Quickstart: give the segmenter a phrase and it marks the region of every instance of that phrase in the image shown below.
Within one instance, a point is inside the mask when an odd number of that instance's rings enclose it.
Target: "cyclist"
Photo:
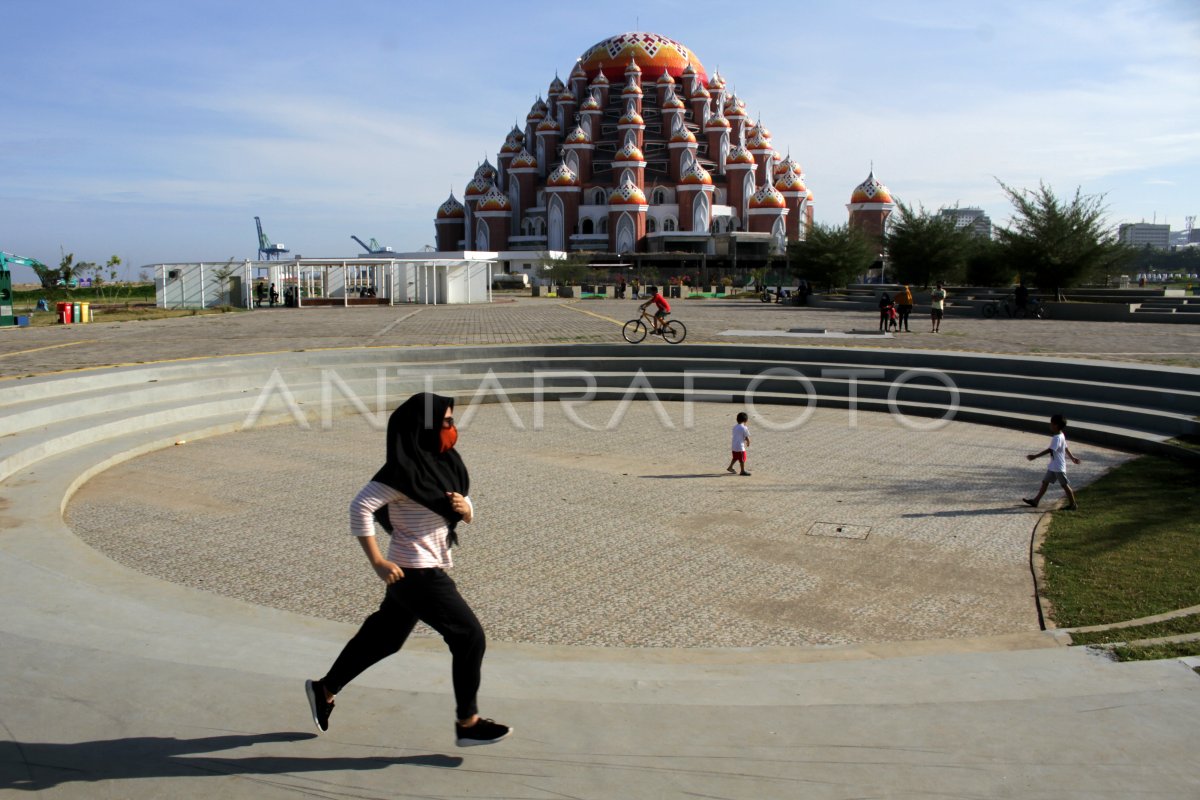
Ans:
[[[653,296],[648,300],[640,305],[640,309],[644,312],[649,305],[653,304],[658,307],[654,315],[654,330],[651,332],[656,335],[661,335],[663,325],[665,318],[670,312],[670,306],[666,299],[662,295],[661,290],[657,290]]]

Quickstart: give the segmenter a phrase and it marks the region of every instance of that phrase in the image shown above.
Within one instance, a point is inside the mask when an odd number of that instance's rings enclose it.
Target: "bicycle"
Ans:
[[[639,318],[632,319],[625,323],[622,330],[622,336],[628,343],[638,343],[644,340],[654,326],[654,319],[644,308]],[[664,320],[661,332],[664,341],[672,344],[681,343],[686,337],[686,327],[680,320]]]

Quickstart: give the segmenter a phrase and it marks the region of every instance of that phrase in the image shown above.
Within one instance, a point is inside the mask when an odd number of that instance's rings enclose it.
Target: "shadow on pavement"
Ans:
[[[137,737],[69,743],[0,742],[0,790],[42,791],[64,784],[128,779],[242,775],[276,775],[299,773],[373,770],[400,764],[454,769],[463,763],[463,758],[437,754],[383,757],[303,757],[293,756],[221,757],[206,754],[264,743],[299,742],[317,738],[313,733],[266,733],[183,739],[168,737]]]

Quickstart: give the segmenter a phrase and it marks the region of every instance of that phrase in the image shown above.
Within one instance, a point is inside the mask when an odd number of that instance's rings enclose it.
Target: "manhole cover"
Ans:
[[[822,536],[838,538],[865,540],[870,532],[870,526],[851,525],[826,522],[815,522],[808,531],[808,535]]]

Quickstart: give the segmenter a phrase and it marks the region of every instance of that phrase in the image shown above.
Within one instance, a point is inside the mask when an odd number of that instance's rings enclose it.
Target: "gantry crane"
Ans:
[[[391,247],[380,245],[375,238],[371,238],[369,244],[364,242],[355,235],[351,235],[351,238],[364,248],[369,255],[378,255],[389,254],[394,252]]]
[[[260,218],[255,215],[259,244],[258,249],[258,253],[260,260],[264,259],[269,260],[274,257],[278,259],[280,255],[290,252],[282,243],[278,244],[272,243],[263,232]]]

